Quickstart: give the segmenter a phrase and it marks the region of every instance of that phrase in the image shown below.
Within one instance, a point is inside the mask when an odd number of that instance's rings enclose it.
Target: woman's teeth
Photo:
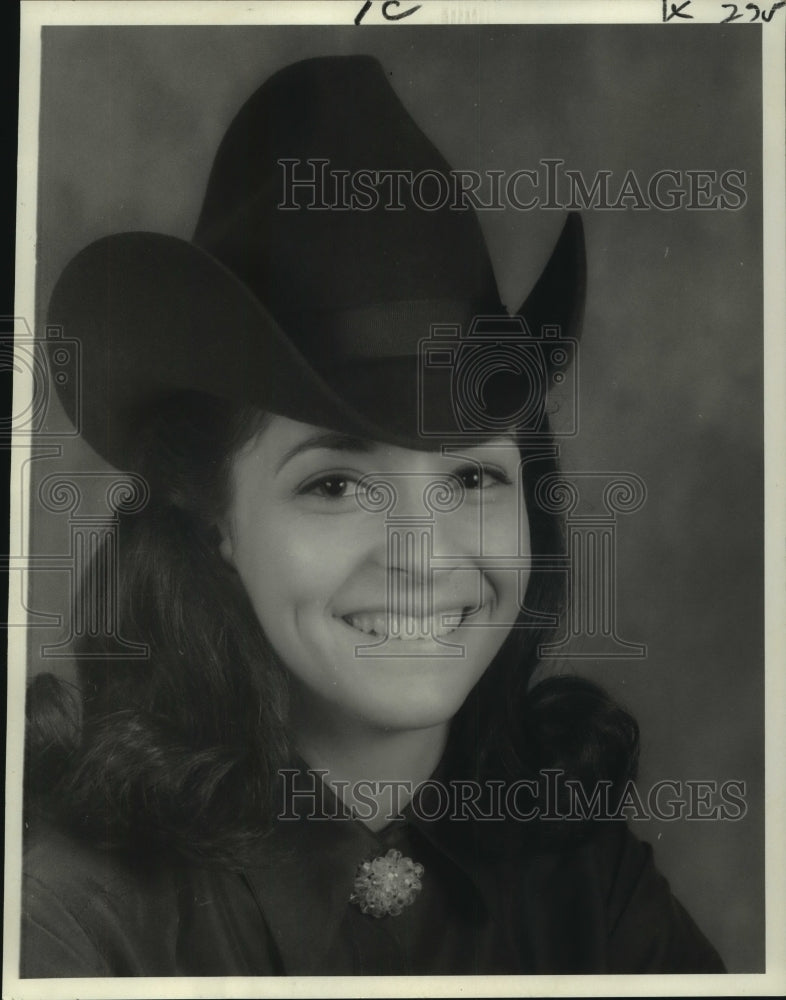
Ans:
[[[343,616],[343,620],[355,630],[377,637],[386,637],[405,640],[422,639],[447,636],[454,631],[462,624],[468,609],[463,607],[440,612],[426,617],[403,616],[393,617],[381,612],[362,612]],[[453,621],[460,619],[454,624],[448,625],[442,624],[446,618]]]

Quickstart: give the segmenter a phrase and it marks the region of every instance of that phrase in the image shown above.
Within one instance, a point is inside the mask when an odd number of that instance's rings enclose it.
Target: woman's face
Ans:
[[[274,415],[264,429],[238,453],[232,464],[232,500],[222,527],[221,553],[236,568],[269,641],[294,678],[298,703],[313,718],[329,719],[340,726],[362,725],[387,730],[421,729],[448,722],[493,659],[516,617],[528,583],[529,532],[520,473],[520,455],[512,437],[505,436],[446,455],[360,440]]]

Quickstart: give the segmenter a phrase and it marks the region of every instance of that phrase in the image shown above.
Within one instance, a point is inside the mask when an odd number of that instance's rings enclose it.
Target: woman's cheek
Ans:
[[[323,516],[294,517],[286,524],[281,524],[271,533],[270,548],[273,554],[270,560],[272,589],[289,592],[296,601],[307,603],[314,601],[325,603],[333,595],[333,587],[338,587],[361,561],[358,535],[351,518]]]
[[[488,570],[488,580],[494,590],[501,609],[512,622],[523,604],[530,573],[531,544],[528,520],[518,491],[507,493],[485,511],[484,524],[484,555],[491,556],[499,555],[507,559],[518,556],[519,561],[515,568],[503,569],[492,568]]]

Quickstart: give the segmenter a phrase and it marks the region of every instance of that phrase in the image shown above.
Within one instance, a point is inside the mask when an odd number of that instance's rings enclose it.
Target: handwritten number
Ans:
[[[372,6],[372,0],[366,0],[363,7],[356,16],[354,20],[355,25],[359,25],[365,15]]]
[[[786,0],[779,0],[779,2],[774,3],[768,12],[762,11],[761,15],[763,20],[769,23],[772,19],[776,11],[786,6]]]
[[[777,0],[768,11],[761,9],[756,3],[747,3],[745,9],[753,12],[749,22],[752,23],[760,18],[767,23],[771,21],[776,11],[786,6],[786,0]],[[724,3],[720,5],[725,9],[731,9],[731,13],[720,23],[728,23],[742,18],[743,14],[739,12],[737,3]]]

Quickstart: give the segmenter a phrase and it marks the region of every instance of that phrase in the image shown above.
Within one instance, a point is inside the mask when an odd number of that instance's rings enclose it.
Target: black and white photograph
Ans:
[[[22,4],[17,252],[13,369],[4,997],[419,995],[454,995],[730,994],[783,991],[783,475],[783,78],[785,5],[593,3],[589,5],[503,2]]]

